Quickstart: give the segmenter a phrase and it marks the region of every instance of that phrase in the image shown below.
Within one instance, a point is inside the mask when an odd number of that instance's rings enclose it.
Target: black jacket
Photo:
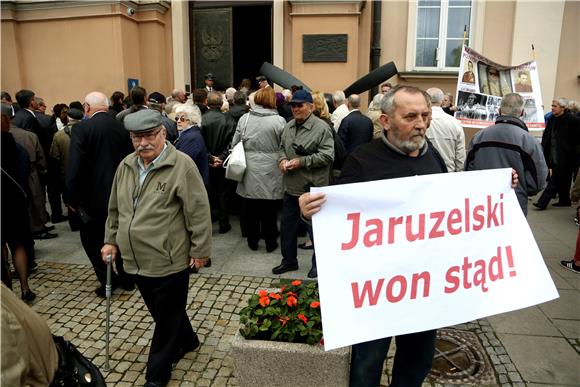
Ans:
[[[78,123],[72,132],[66,178],[66,184],[69,196],[69,204],[74,208],[83,207],[89,215],[94,219],[106,218],[111,187],[116,170],[121,160],[134,150],[128,133],[121,122],[113,118],[106,112],[97,112],[89,119]]]
[[[356,110],[351,112],[342,120],[338,130],[338,134],[342,141],[348,154],[355,150],[360,145],[371,141],[373,136],[373,122],[359,111]]]
[[[219,157],[223,160],[227,157],[235,129],[235,123],[231,117],[224,114],[218,109],[209,109],[203,114],[201,131],[209,154]]]
[[[408,156],[394,150],[386,144],[382,138],[378,138],[366,144],[362,145],[354,152],[347,157],[338,180],[338,184],[342,184],[371,181],[396,178],[439,173],[446,173],[447,169],[441,157],[433,146],[428,145],[427,151],[417,157]]]
[[[556,166],[566,167],[575,165],[576,161],[576,157],[579,153],[580,143],[580,126],[578,117],[567,112],[559,117],[552,116],[548,119],[546,127],[542,137],[542,146],[546,163],[550,169]]]
[[[231,106],[229,110],[229,111],[225,114],[229,116],[235,121],[236,125],[239,120],[244,114],[248,112],[249,108],[247,105],[243,104],[244,105],[235,105]]]

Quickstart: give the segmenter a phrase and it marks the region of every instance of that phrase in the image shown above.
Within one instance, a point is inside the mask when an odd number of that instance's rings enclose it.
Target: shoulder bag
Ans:
[[[225,178],[239,182],[243,181],[242,180],[246,169],[247,164],[246,163],[245,152],[243,143],[244,141],[244,136],[247,125],[249,119],[250,113],[248,113],[245,121],[244,126],[241,131],[240,140],[233,148],[231,152],[228,156],[223,163],[223,167],[226,169],[225,174]]]

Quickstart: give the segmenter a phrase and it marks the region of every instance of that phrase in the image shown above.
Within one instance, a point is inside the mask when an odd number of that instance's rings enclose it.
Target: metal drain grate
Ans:
[[[492,367],[488,358],[476,335],[471,332],[445,328],[438,330],[436,348],[433,365],[428,377],[433,381],[440,383],[458,384],[462,384],[482,386],[492,386],[497,385]]]

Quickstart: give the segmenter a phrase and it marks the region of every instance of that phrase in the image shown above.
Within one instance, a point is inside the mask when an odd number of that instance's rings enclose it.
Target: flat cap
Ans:
[[[137,133],[142,132],[150,131],[156,129],[162,125],[162,119],[161,114],[157,111],[149,109],[143,109],[134,113],[128,114],[124,119],[124,123],[125,127],[128,131]]]
[[[256,81],[259,82],[263,81],[267,81],[267,79],[264,75],[260,75],[256,77]]]
[[[212,73],[208,73],[205,75],[205,79],[208,80],[215,80],[215,78],[213,74]]]

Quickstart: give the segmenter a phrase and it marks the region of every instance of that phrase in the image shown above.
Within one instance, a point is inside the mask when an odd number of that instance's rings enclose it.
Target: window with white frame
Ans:
[[[417,0],[416,5],[416,19],[414,57],[414,69],[431,71],[444,70],[452,71],[458,68],[463,44],[469,45],[471,30],[473,5],[471,0]]]

